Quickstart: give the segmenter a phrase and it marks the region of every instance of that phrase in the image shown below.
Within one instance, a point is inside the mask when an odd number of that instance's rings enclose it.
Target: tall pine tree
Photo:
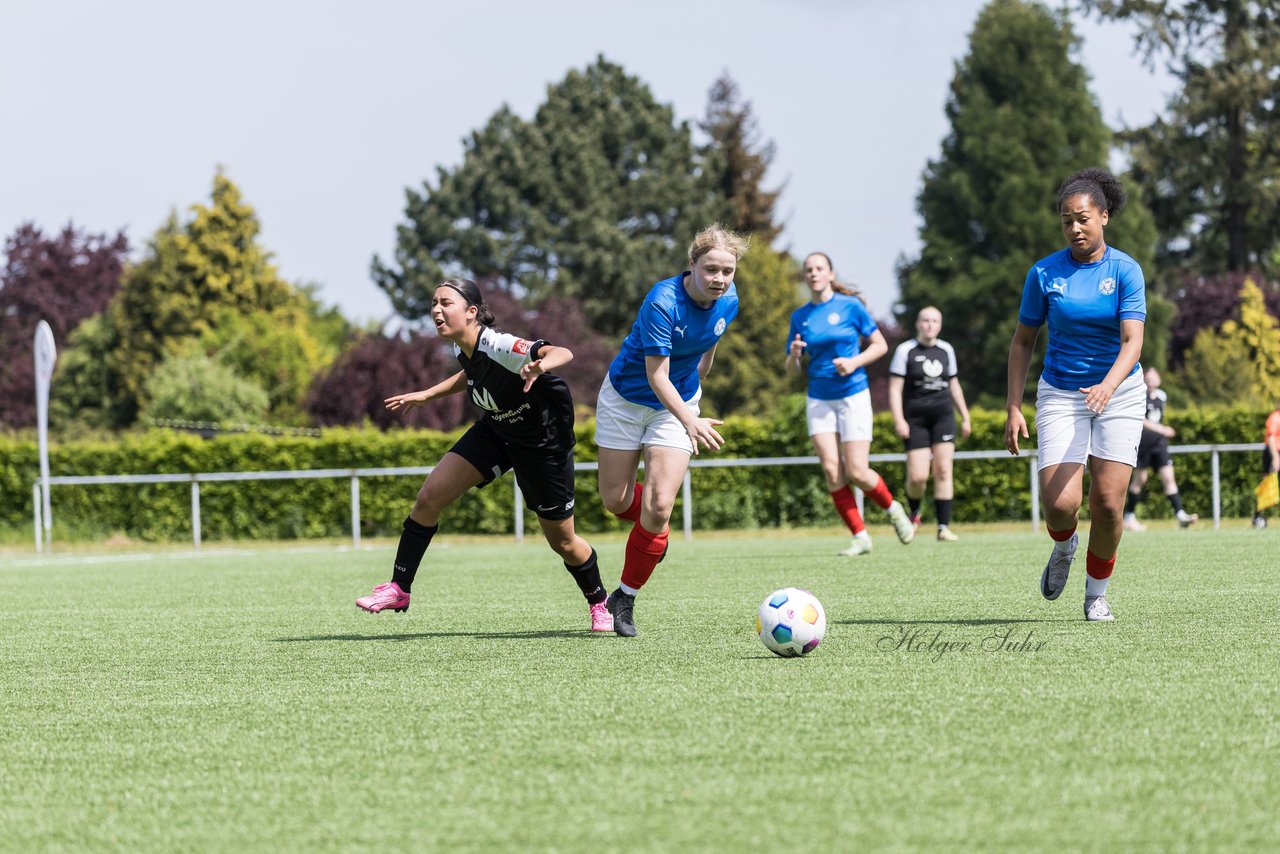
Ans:
[[[1004,399],[1007,355],[1026,273],[1031,263],[1065,246],[1054,204],[1060,181],[1078,169],[1107,164],[1112,137],[1088,88],[1088,73],[1074,58],[1078,42],[1068,22],[1037,3],[1020,0],[993,0],[981,13],[971,34],[969,54],[958,64],[946,110],[952,129],[943,142],[941,156],[927,166],[917,204],[922,220],[920,257],[899,264],[899,324],[910,330],[918,309],[932,303],[943,312],[946,328],[965,335],[958,353],[971,396],[985,395],[988,401]],[[1138,198],[1133,198],[1107,229],[1107,242],[1130,254],[1149,271],[1154,235],[1150,216]],[[1150,353],[1161,353],[1157,323]],[[1167,313],[1167,307],[1153,306],[1155,314]]]

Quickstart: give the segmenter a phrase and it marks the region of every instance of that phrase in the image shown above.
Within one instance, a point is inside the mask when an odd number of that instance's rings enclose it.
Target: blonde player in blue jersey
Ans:
[[[794,371],[804,369],[807,355],[808,391],[806,405],[808,428],[835,508],[853,536],[851,546],[840,553],[846,556],[868,554],[872,546],[850,485],[856,485],[887,513],[902,544],[910,543],[916,530],[905,509],[895,500],[883,478],[868,465],[873,416],[865,366],[882,357],[888,350],[887,342],[855,291],[837,283],[830,257],[820,251],[806,256],[803,267],[811,301],[793,312],[788,333],[787,366]]]
[[[1048,324],[1049,338],[1037,394],[1035,423],[1038,440],[1040,486],[1046,524],[1055,546],[1040,579],[1042,596],[1055,600],[1064,589],[1078,544],[1077,525],[1086,463],[1090,474],[1090,532],[1086,563],[1085,618],[1091,622],[1114,619],[1105,595],[1120,543],[1126,492],[1136,461],[1145,412],[1146,391],[1139,363],[1146,313],[1144,272],[1131,257],[1105,243],[1105,227],[1126,201],[1120,182],[1103,169],[1086,169],[1071,176],[1060,186],[1057,203],[1067,247],[1035,263],[1026,276],[1018,319],[1009,354],[1005,442],[1010,453],[1017,454],[1019,437],[1029,437],[1021,408],[1031,357],[1040,326]]]
[[[668,543],[669,519],[692,454],[702,447],[717,451],[725,441],[715,428],[724,422],[700,416],[701,378],[710,370],[718,342],[738,313],[738,296],[733,280],[738,261],[747,249],[748,241],[716,224],[698,233],[688,249],[689,269],[654,284],[640,308],[638,316],[604,379],[597,403],[596,443],[599,449],[599,482],[602,501],[609,511],[633,524],[626,546],[620,586],[607,599],[617,635],[635,637],[634,599],[665,555]],[[643,457],[646,475],[642,485],[637,483],[638,466]]]

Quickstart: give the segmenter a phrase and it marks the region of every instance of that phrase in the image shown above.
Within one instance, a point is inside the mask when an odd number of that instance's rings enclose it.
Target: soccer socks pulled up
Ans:
[[[941,527],[949,527],[952,520],[952,509],[954,499],[935,499],[934,501],[937,517],[937,524]]]
[[[855,495],[850,487],[846,486],[841,489],[831,493],[831,497],[836,508],[838,514],[845,523],[852,534],[856,536],[865,529],[865,523],[858,509]]]
[[[882,477],[881,477],[877,485],[871,490],[865,491],[865,495],[877,504],[881,509],[887,510],[893,502],[893,496],[886,483]]]
[[[1066,552],[1070,547],[1070,539],[1077,529],[1075,525],[1070,528],[1063,531],[1056,531],[1046,528],[1049,534],[1054,541],[1056,550]]]
[[[641,513],[641,503],[643,491],[643,485],[637,482],[634,486],[633,501],[627,510],[621,513],[614,514],[620,518],[638,524]]]
[[[594,605],[605,601],[607,594],[603,587],[600,576],[596,551],[593,548],[587,561],[579,566],[573,566],[565,562],[565,568],[571,575],[583,594],[587,602]]]
[[[1168,494],[1166,496],[1175,514],[1183,513],[1184,511],[1179,492],[1175,491],[1174,493]]]
[[[410,593],[412,583],[427,549],[434,535],[438,530],[438,526],[424,526],[407,516],[404,522],[402,534],[399,543],[393,569],[392,581],[398,584],[403,592]]]
[[[1136,493],[1130,490],[1126,496],[1126,503],[1123,511],[1125,516],[1130,516],[1135,514],[1137,506],[1140,502],[1142,497],[1141,493]]]
[[[1090,599],[1105,595],[1109,579],[1113,571],[1116,558],[1104,559],[1096,556],[1091,550],[1087,552],[1086,563],[1087,578],[1086,583],[1086,597]]]
[[[923,497],[919,497],[919,498],[908,495],[907,498],[909,515],[914,519],[920,517],[920,511],[923,501]]]
[[[633,527],[626,545],[623,569],[621,575],[621,586],[624,592],[637,591],[643,587],[653,573],[654,569],[665,553],[668,541],[669,527],[658,533],[648,532],[638,521]]]

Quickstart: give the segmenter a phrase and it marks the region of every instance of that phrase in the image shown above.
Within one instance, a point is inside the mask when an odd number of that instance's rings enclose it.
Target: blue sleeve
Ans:
[[[791,342],[795,340],[796,336],[801,333],[797,315],[793,312],[790,318],[789,327],[784,347],[786,354],[789,355]]]
[[[670,356],[672,348],[672,332],[673,320],[669,311],[656,300],[646,299],[639,312],[638,321],[642,348],[645,356]]]
[[[1040,283],[1039,270],[1034,265],[1028,272],[1024,285],[1018,319],[1019,323],[1029,327],[1039,327],[1044,324],[1047,316],[1047,301],[1044,296]]]
[[[1120,276],[1120,307],[1119,316],[1121,320],[1139,320],[1145,322],[1146,314],[1145,289],[1145,279],[1141,268],[1136,264],[1126,265]]]
[[[854,297],[854,305],[858,312],[854,318],[854,324],[861,336],[868,337],[877,331],[878,327],[874,320],[860,300]]]

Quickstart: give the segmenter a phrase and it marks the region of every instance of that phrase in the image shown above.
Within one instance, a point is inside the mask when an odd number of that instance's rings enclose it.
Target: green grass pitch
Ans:
[[[1041,601],[1037,579],[1051,543],[1043,534],[965,530],[954,545],[923,537],[904,548],[881,526],[869,558],[835,557],[847,541],[832,531],[717,535],[678,540],[637,603],[638,639],[591,635],[577,588],[543,543],[452,540],[446,527],[420,573],[408,614],[365,615],[351,601],[388,576],[392,550],[278,549],[0,559],[0,765],[0,848],[7,850],[826,850],[909,849],[1178,851],[1267,848],[1280,838],[1280,537],[1275,530],[1156,530],[1125,536],[1109,596],[1118,621],[1089,625],[1082,619],[1083,549],[1060,601]],[[826,640],[806,659],[776,659],[754,636],[754,610],[768,591],[785,586],[806,586],[824,602],[829,620]],[[607,584],[616,583],[623,547],[617,538],[598,544]]]

